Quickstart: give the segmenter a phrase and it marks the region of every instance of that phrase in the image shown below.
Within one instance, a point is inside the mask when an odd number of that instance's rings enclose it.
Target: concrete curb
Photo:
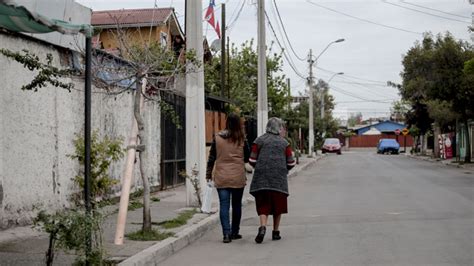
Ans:
[[[163,261],[176,252],[190,244],[201,237],[207,232],[211,230],[215,225],[219,223],[219,213],[215,213],[193,225],[188,227],[177,233],[176,237],[168,238],[132,256],[117,265],[132,265],[136,266],[141,265],[155,265]]]
[[[288,178],[294,178],[292,177],[297,176],[298,173],[312,166],[318,161],[327,155],[321,155],[323,156],[319,156],[310,162],[300,168],[296,171],[296,170],[292,172],[288,175]]]
[[[217,212],[207,217],[195,224],[185,228],[174,237],[166,239],[132,256],[119,263],[120,266],[129,266],[156,265],[165,260],[172,255],[187,246],[201,237],[206,233],[214,228],[218,224],[220,223],[219,218],[219,213]],[[300,172],[314,165],[319,160],[325,156],[318,156],[318,157],[296,170],[292,172],[288,175],[288,179],[294,177]],[[248,197],[243,204],[247,205],[255,201]]]
[[[453,164],[447,161],[439,159],[434,159],[429,157],[423,156],[419,156],[410,154],[406,154],[407,157],[414,158],[418,160],[428,161],[434,163],[438,163],[447,166],[459,168],[466,169],[468,169],[469,168],[464,165],[460,164]]]

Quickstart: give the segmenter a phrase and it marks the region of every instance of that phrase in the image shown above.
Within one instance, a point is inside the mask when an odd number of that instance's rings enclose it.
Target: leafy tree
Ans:
[[[317,129],[321,129],[319,131],[322,138],[322,133],[326,132],[326,136],[335,137],[339,124],[336,119],[334,119],[333,115],[333,111],[335,106],[334,102],[334,98],[329,92],[329,84],[323,80],[319,80],[316,86],[316,91],[318,91],[318,97],[314,97],[315,101],[319,101],[318,107],[315,112],[320,114],[315,116],[316,120],[315,124]],[[324,120],[321,116],[321,97],[324,97]]]
[[[103,198],[108,196],[108,193],[114,184],[118,183],[117,180],[113,179],[109,176],[110,165],[123,157],[124,151],[122,144],[122,139],[112,139],[107,136],[100,138],[99,137],[98,131],[93,131],[91,138],[91,178],[90,193],[93,208],[96,208],[96,200],[102,200]],[[67,156],[78,161],[82,166],[84,164],[85,156],[85,150],[84,139],[82,135],[76,134],[76,139],[73,140],[75,148],[75,153]],[[73,178],[74,183],[78,185],[82,190],[84,187],[84,171],[81,167],[80,174]],[[83,193],[79,193],[78,199],[83,199]]]
[[[314,125],[316,148],[321,143],[323,138],[322,133],[325,132],[326,136],[335,136],[339,126],[338,121],[333,117],[332,112],[334,109],[334,97],[328,93],[328,84],[322,80],[319,80],[316,86],[313,99]],[[299,128],[301,128],[305,138],[303,145],[307,149],[307,140],[309,129],[309,106],[308,102],[303,102],[287,113],[285,119],[288,123],[288,130],[290,138],[294,140],[298,139]],[[325,97],[325,114],[324,119],[321,119],[321,89],[322,91],[322,96]]]
[[[232,43],[228,59],[229,69],[227,72],[229,83],[228,85],[229,97],[234,103],[236,108],[240,110],[244,115],[256,116],[257,104],[257,68],[258,57],[252,39],[238,46]],[[283,118],[288,124],[288,130],[290,138],[294,140],[298,139],[298,129],[302,128],[303,134],[307,137],[308,127],[308,113],[309,108],[308,103],[302,103],[294,109],[289,109],[288,106],[291,100],[289,96],[288,89],[285,76],[282,72],[282,54],[273,52],[271,46],[267,51],[267,81],[269,112],[269,116],[277,116]],[[334,135],[338,127],[338,123],[332,116],[332,112],[334,108],[334,97],[327,92],[329,88],[327,83],[321,80],[316,86],[315,91],[323,91],[322,95],[325,97],[325,116],[324,121],[321,121],[320,110],[320,100],[321,95],[315,92],[314,96],[314,117],[315,133],[320,136],[323,131],[330,135]],[[206,90],[215,95],[220,95],[220,57],[214,57],[211,63],[205,66],[205,86]]]
[[[449,130],[450,126],[452,126],[454,121],[460,117],[455,111],[452,103],[444,100],[435,99],[433,100],[426,100],[425,102],[428,112],[430,116],[442,130]]]
[[[469,119],[473,118],[474,92],[472,72],[472,60],[474,56],[474,52],[471,45],[462,41],[457,41],[448,32],[444,35],[439,34],[435,37],[426,33],[421,43],[417,41],[404,57],[402,62],[404,69],[401,74],[403,81],[398,87],[403,99],[411,103],[412,109],[407,115],[408,124],[416,125],[422,135],[430,129],[432,121],[444,126],[454,124],[455,119],[459,118],[465,125],[467,131],[467,123]],[[466,153],[466,161],[470,161],[469,138]]]
[[[361,112],[359,112],[355,114],[351,114],[349,118],[348,117],[348,122],[347,122],[349,127],[354,127],[356,125],[361,123],[363,117]]]
[[[252,40],[245,42],[238,47],[234,44],[231,45],[228,61],[229,63],[229,69],[226,74],[229,81],[228,87],[224,94],[227,95],[227,90],[230,94],[228,96],[242,113],[247,115],[256,116],[257,104],[257,76],[258,56]],[[282,70],[282,55],[274,52],[269,48],[267,52],[267,86],[269,110],[269,116],[276,116],[283,117],[291,100],[288,94],[288,89],[285,80],[285,75],[281,74]],[[205,87],[208,92],[215,95],[220,95],[220,68],[220,57],[214,57],[210,63],[205,65]]]
[[[406,114],[407,114],[410,109],[410,105],[409,102],[406,101],[402,99],[403,100],[393,102],[392,104],[391,111],[391,119],[395,121],[405,121]]]
[[[197,61],[194,52],[184,53],[182,57],[178,57],[173,50],[163,47],[157,42],[144,38],[140,33],[141,39],[129,32],[122,30],[118,22],[117,30],[114,34],[119,46],[120,55],[125,59],[118,59],[112,56],[106,57],[100,62],[94,65],[93,73],[97,75],[94,80],[98,86],[100,86],[107,91],[115,94],[133,91],[134,97],[133,114],[137,123],[139,144],[133,147],[128,147],[138,152],[139,158],[139,168],[143,186],[143,219],[142,232],[152,232],[150,200],[150,188],[149,179],[152,175],[147,172],[146,161],[148,157],[149,145],[147,141],[149,138],[145,129],[145,120],[143,114],[143,101],[155,102],[160,105],[162,114],[170,118],[175,122],[178,120],[175,114],[169,106],[163,101],[161,101],[161,92],[165,91],[172,92],[174,89],[174,82],[177,76],[184,74],[187,70],[194,71],[194,67],[198,66],[202,63]],[[99,74],[106,72],[108,76],[116,77],[113,82],[109,82],[102,80]],[[118,86],[123,80],[132,83],[125,88]],[[114,62],[119,61],[119,68]],[[140,32],[139,28],[136,32]]]

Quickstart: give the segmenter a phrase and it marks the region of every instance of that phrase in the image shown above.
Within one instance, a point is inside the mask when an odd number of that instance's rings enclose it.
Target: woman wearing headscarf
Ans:
[[[284,139],[285,129],[283,120],[276,117],[269,118],[266,128],[266,133],[256,139],[252,145],[249,162],[255,169],[250,188],[250,192],[255,198],[257,213],[260,219],[260,225],[255,241],[261,244],[265,235],[268,216],[273,214],[273,223],[272,240],[277,240],[281,239],[279,228],[282,214],[288,212],[287,208],[288,186],[287,175],[289,170],[294,167],[296,163],[293,157],[291,147],[288,142]]]
[[[246,180],[245,165],[248,161],[250,152],[241,123],[240,117],[235,114],[229,114],[226,121],[226,129],[216,134],[211,147],[207,167],[206,179],[209,181],[213,178],[218,192],[220,206],[219,210],[221,224],[223,233],[223,242],[228,243],[235,239],[239,239],[243,237],[239,234],[241,217],[242,198]],[[230,224],[229,209],[232,202],[232,224]],[[212,175],[214,169],[214,175]]]

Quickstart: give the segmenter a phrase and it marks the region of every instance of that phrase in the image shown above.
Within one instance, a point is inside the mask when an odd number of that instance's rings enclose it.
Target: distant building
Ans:
[[[376,131],[383,133],[393,134],[397,129],[401,130],[407,127],[403,124],[386,120],[388,121],[384,121],[373,124],[360,127],[359,127],[352,130],[358,135],[363,135],[367,132],[370,131],[372,132],[368,134],[370,134]]]
[[[309,98],[309,96],[292,96],[291,107],[292,108],[293,108],[297,107],[300,103],[305,102],[307,102]]]

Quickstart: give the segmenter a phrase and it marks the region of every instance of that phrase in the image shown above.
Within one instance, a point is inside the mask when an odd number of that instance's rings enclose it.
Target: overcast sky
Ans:
[[[442,33],[449,31],[458,39],[471,40],[467,28],[471,23],[471,14],[473,7],[468,0],[345,0],[275,0],[288,36],[296,54],[292,52],[281,28],[272,0],[266,0],[266,10],[280,43],[285,42],[286,49],[298,73],[306,77],[309,70],[306,59],[310,48],[316,57],[330,42],[343,37],[345,42],[332,44],[328,50],[320,57],[313,71],[316,78],[321,78],[327,81],[334,72],[342,72],[346,74],[334,77],[330,83],[331,88],[330,92],[336,99],[335,115],[342,118],[351,113],[362,112],[365,118],[387,116],[393,100],[400,99],[397,90],[383,85],[388,81],[400,82],[401,62],[402,56],[417,40],[421,40],[423,32]],[[215,0],[217,8],[222,3],[226,3],[227,24],[232,23],[228,34],[233,42],[239,44],[252,38],[257,39],[257,15],[256,0]],[[156,3],[158,7],[174,7],[183,25],[184,19],[184,0],[75,0],[80,3],[95,10],[103,10],[127,8],[151,8]],[[285,59],[284,64],[284,74],[291,79],[292,95],[298,95],[307,89],[304,80],[290,66]],[[203,22],[204,33],[210,42],[218,37],[207,22]],[[267,46],[276,39],[267,23]],[[208,6],[209,0],[203,0],[203,9]],[[215,14],[220,22],[220,7]],[[280,49],[276,43],[274,49]],[[237,15],[242,6],[242,11]]]

